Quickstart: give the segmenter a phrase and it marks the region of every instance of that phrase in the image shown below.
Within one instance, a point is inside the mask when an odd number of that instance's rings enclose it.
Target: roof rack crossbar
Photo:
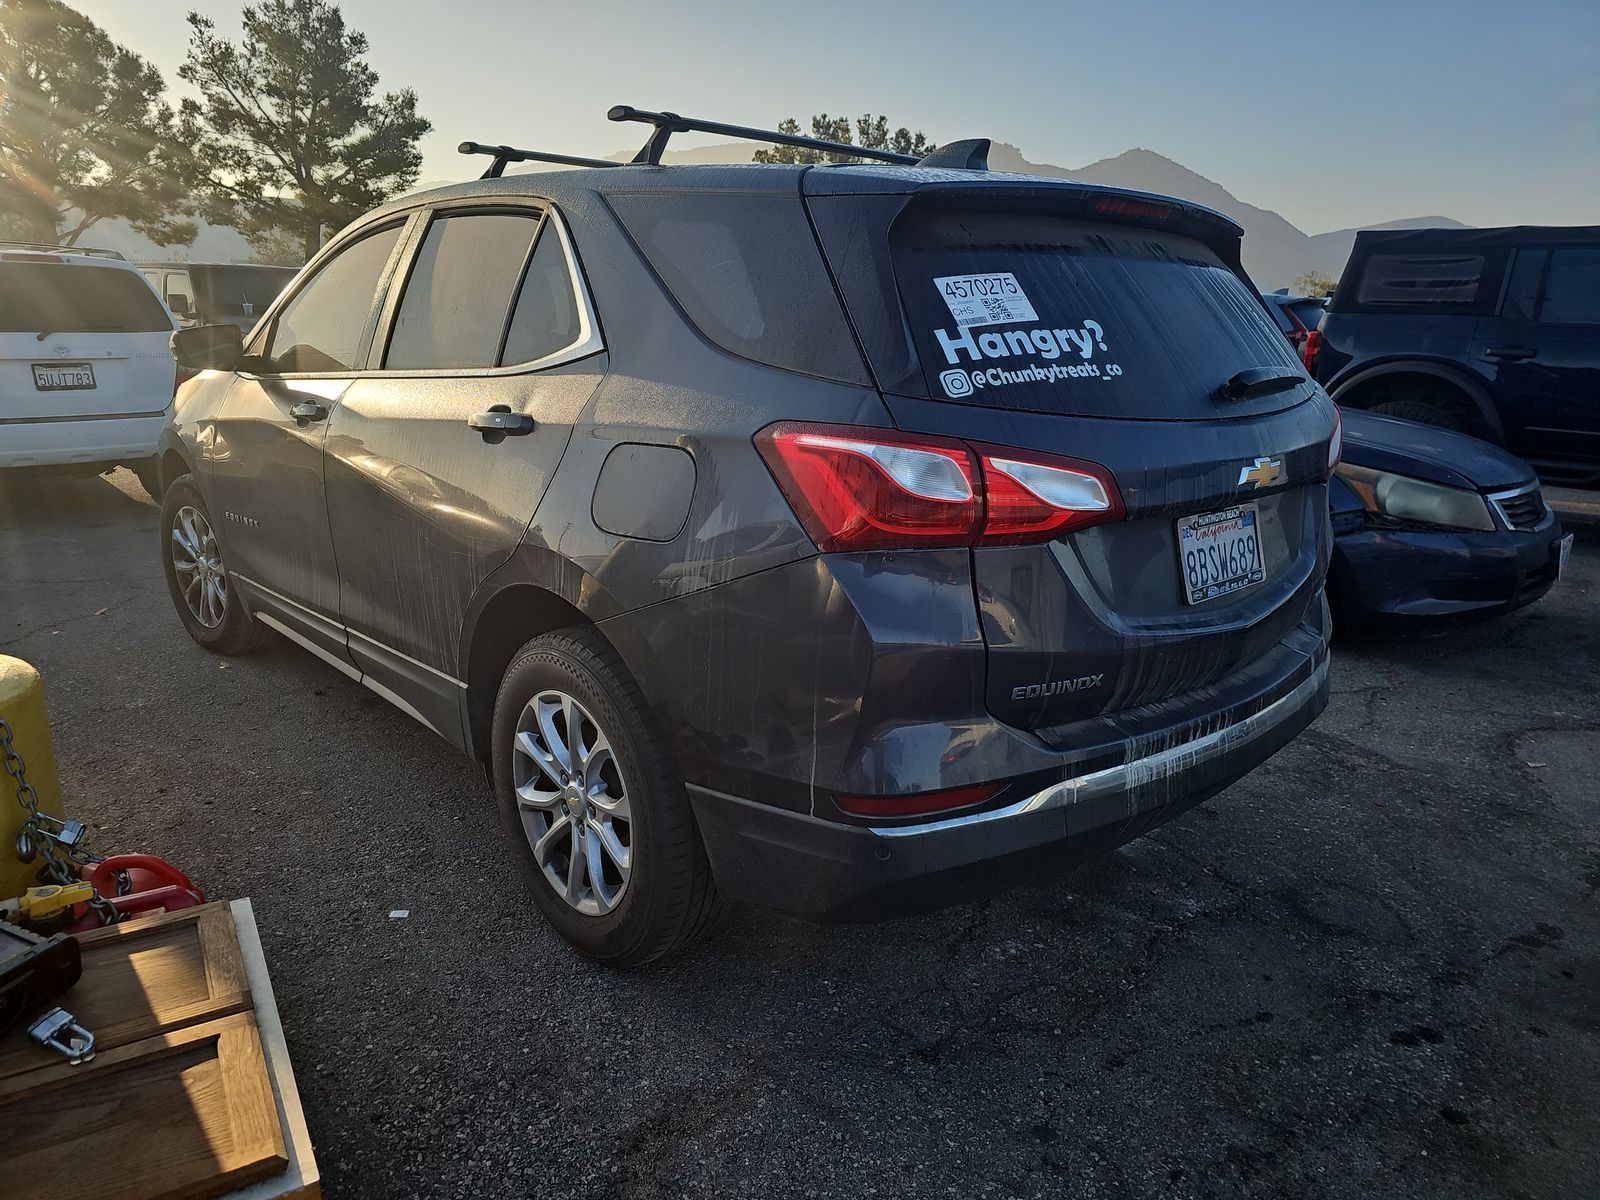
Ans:
[[[117,251],[105,248],[76,246],[8,240],[0,240],[0,248],[33,250],[51,252],[61,254],[75,254],[97,256],[127,261],[124,255]]]
[[[458,145],[458,152],[468,155],[479,154],[493,156],[493,161],[480,178],[485,179],[500,178],[508,164],[514,162],[534,161],[564,165],[602,168],[621,166],[618,162],[516,148],[504,145],[491,145],[465,141]]]
[[[633,121],[654,125],[654,131],[633,160],[633,164],[658,166],[669,138],[673,133],[701,132],[747,140],[811,149],[824,152],[905,165],[917,165],[918,157],[883,150],[683,116],[675,113],[638,110],[629,105],[617,105],[608,110],[608,119],[618,122]]]

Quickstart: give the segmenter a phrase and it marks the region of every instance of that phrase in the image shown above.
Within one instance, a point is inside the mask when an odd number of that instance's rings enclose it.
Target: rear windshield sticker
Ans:
[[[1098,352],[1110,350],[1101,324],[1087,318],[1075,328],[1038,328],[973,334],[961,326],[954,333],[938,327],[933,331],[947,364],[956,369],[941,371],[939,381],[947,396],[954,398],[969,396],[976,390],[1022,383],[1052,383],[1069,379],[1117,379],[1124,374],[1119,362],[1094,361]],[[959,364],[1011,359],[1006,365],[973,370],[960,368]]]
[[[934,282],[959,328],[1039,320],[1037,314],[1013,273],[1007,272],[937,277]]]

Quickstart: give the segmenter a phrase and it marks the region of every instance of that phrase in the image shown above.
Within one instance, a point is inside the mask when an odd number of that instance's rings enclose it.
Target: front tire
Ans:
[[[514,656],[496,697],[492,730],[492,780],[502,819],[537,907],[555,929],[578,953],[618,969],[639,966],[680,948],[709,928],[720,910],[710,866],[670,752],[638,688],[611,646],[590,627],[574,627],[532,639]]]
[[[169,591],[179,616],[193,641],[217,654],[240,655],[258,650],[272,641],[272,631],[252,618],[227,573],[220,546],[206,503],[190,474],[184,474],[170,484],[162,500],[160,520],[162,562]]]

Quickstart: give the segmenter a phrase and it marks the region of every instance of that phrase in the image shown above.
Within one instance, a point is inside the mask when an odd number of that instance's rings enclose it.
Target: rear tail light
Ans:
[[[1113,478],[1104,467],[1083,461],[961,441],[856,427],[783,422],[757,433],[756,445],[809,536],[823,552],[875,549],[1022,543],[1051,540],[1073,530],[1123,517],[1124,508]]]
[[[999,790],[1000,784],[986,784],[971,787],[911,795],[889,796],[862,796],[836,795],[835,800],[841,810],[852,815],[879,818],[896,818],[929,815],[972,806],[987,800]]]
[[[1308,330],[1303,341],[1300,345],[1300,351],[1303,364],[1308,374],[1315,378],[1315,369],[1322,336],[1320,330]]]
[[[1336,423],[1329,442],[1327,462],[1327,470],[1330,478],[1342,457],[1342,413],[1335,404],[1335,411]]]

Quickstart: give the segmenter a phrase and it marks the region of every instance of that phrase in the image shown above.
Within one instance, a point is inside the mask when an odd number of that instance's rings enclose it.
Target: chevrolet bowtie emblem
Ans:
[[[1260,489],[1272,486],[1282,479],[1282,464],[1280,459],[1265,457],[1257,457],[1252,465],[1241,468],[1238,480],[1238,486],[1243,487],[1247,485]]]

